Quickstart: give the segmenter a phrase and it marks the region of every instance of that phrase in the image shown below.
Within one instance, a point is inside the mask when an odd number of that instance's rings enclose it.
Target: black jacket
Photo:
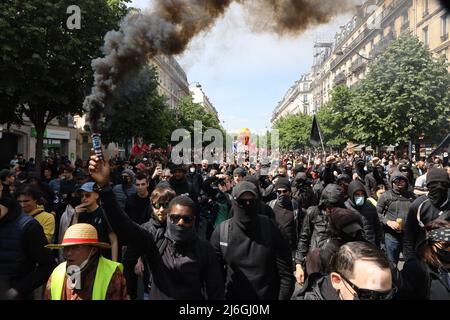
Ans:
[[[150,195],[142,199],[136,192],[127,198],[125,206],[125,211],[132,220],[138,224],[142,224],[150,220],[149,212],[150,200]]]
[[[226,281],[226,298],[234,300],[286,300],[290,298],[294,287],[291,252],[288,244],[273,221],[262,215],[256,215],[253,219],[251,226],[243,227],[233,218],[221,224],[229,224],[228,239],[224,239],[225,235],[220,233],[221,227],[216,228],[211,237],[211,241],[224,269],[224,274]],[[224,256],[220,246],[222,241],[226,241],[228,245]]]
[[[186,195],[190,197],[193,201],[197,203],[198,201],[198,195],[192,185],[186,179],[179,181],[172,177],[169,181],[170,187],[175,191],[177,196],[184,195]]]
[[[128,246],[126,251],[122,262],[124,267],[124,275],[126,279],[127,286],[127,290],[132,300],[136,299],[137,293],[137,282],[138,278],[134,271],[135,266],[139,258],[145,254],[145,252],[140,252],[140,250],[133,246]],[[148,221],[141,226],[150,233],[151,233],[156,244],[162,246],[162,242],[164,238],[165,228],[166,225],[153,218]],[[144,284],[148,285],[149,281],[149,275],[148,273],[150,270],[148,266],[148,262],[144,259]]]
[[[405,225],[410,205],[416,198],[414,194],[407,189],[403,195],[395,191],[393,187],[392,180],[399,175],[403,175],[398,172],[393,174],[391,178],[391,189],[382,194],[379,199],[377,203],[377,213],[378,213],[380,222],[384,225],[385,232],[397,237],[401,236],[401,233],[398,233],[387,226],[387,220],[394,221],[398,218],[402,218]]]
[[[345,203],[345,206],[349,209],[360,214],[363,222],[364,238],[369,242],[379,247],[382,239],[382,231],[381,226],[377,212],[376,207],[369,201],[367,201],[367,194],[365,194],[365,202],[363,206],[359,207],[354,202],[355,197],[354,196],[355,192],[363,190],[362,191],[366,192],[364,186],[358,181],[352,181],[349,186],[348,190],[349,198]]]
[[[7,215],[0,220],[0,299],[31,299],[33,290],[46,283],[51,273],[56,266],[51,250],[44,247],[48,243],[41,226],[36,220],[24,214],[19,210],[10,210]],[[9,288],[13,288],[18,291],[19,297],[8,297],[5,293]]]
[[[448,270],[439,269],[429,265],[415,257],[414,257],[407,260],[401,272],[401,281],[402,285],[399,291],[398,299],[439,300],[450,300],[450,275]]]
[[[208,298],[210,300],[219,300],[224,298],[224,287],[223,283],[218,275],[221,271],[214,249],[208,242],[196,237],[192,241],[181,246],[176,246],[169,240],[162,255],[159,253],[154,235],[143,227],[133,222],[120,208],[112,191],[107,188],[100,193],[106,214],[119,238],[133,246],[138,250],[144,253],[152,273],[153,281],[151,293],[151,299],[158,300],[170,300],[174,299],[189,300],[200,300]]]
[[[275,215],[275,220],[283,236],[290,244],[291,250],[295,250],[297,246],[297,236],[296,225],[294,217],[294,210],[292,207],[286,208],[281,207],[279,203],[275,200],[272,201],[275,201],[273,208],[273,211]]]
[[[405,225],[404,240],[404,248],[403,252],[406,258],[411,258],[415,255],[416,245],[425,238],[426,234],[423,226],[436,219],[444,219],[450,222],[450,201],[441,210],[433,206],[426,195],[423,195],[415,200],[411,205],[409,209]],[[450,188],[448,194],[448,199],[450,199]]]
[[[302,227],[298,242],[296,255],[295,259],[297,264],[304,264],[307,255],[309,251],[315,248],[320,248],[325,244],[329,237],[328,233],[328,229],[329,219],[325,211],[320,209],[316,206],[308,208],[305,218],[304,218]]]
[[[306,282],[303,287],[292,296],[292,300],[340,300],[338,294],[331,284],[331,280],[329,275],[324,276],[320,273],[316,273],[311,275],[307,278]]]

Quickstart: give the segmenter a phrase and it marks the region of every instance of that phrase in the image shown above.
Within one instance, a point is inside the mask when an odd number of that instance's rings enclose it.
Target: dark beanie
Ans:
[[[275,188],[274,189],[276,190],[281,188],[289,190],[291,189],[291,185],[288,178],[283,177],[279,177],[281,178],[278,178],[275,184]]]
[[[255,195],[253,196],[258,196],[258,194],[256,186],[252,183],[248,181],[243,181],[234,186],[232,193],[233,198],[237,200],[243,193],[248,192],[249,192]]]
[[[427,187],[430,183],[437,182],[442,182],[447,184],[450,185],[450,178],[446,170],[438,168],[432,167],[427,173],[426,181]]]

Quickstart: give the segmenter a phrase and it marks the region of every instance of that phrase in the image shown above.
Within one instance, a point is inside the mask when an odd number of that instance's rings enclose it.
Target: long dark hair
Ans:
[[[429,240],[425,240],[417,249],[417,254],[420,259],[429,265],[439,268],[444,266],[443,265],[436,253],[433,249],[434,242]],[[450,222],[445,220],[437,219],[428,223],[425,227],[426,231],[429,232],[436,229],[445,228],[450,228]]]

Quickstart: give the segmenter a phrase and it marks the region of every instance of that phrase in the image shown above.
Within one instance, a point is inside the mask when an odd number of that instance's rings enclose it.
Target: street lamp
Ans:
[[[351,48],[347,47],[342,47],[341,49],[335,52],[335,54],[340,56],[344,55],[344,50],[351,50]],[[374,58],[369,58],[360,54],[359,52],[355,52],[357,55],[363,59],[367,60],[368,61],[372,61],[373,59]]]

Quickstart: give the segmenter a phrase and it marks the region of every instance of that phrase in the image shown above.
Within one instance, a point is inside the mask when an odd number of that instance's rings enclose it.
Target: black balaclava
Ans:
[[[188,242],[194,239],[196,236],[195,224],[192,224],[192,226],[180,226],[171,222],[169,219],[169,215],[167,215],[166,229],[166,233],[165,234],[167,238],[171,240],[175,243],[177,244],[184,243]]]
[[[437,182],[432,184],[428,187],[429,191],[428,193],[428,197],[433,206],[439,209],[443,207],[448,204],[448,197],[449,189],[447,184],[442,182]]]
[[[234,213],[233,217],[234,221],[243,227],[247,227],[251,225],[255,218],[257,214],[256,200],[252,200],[248,202],[250,203],[245,205],[241,205],[235,200],[232,201],[233,213]]]

